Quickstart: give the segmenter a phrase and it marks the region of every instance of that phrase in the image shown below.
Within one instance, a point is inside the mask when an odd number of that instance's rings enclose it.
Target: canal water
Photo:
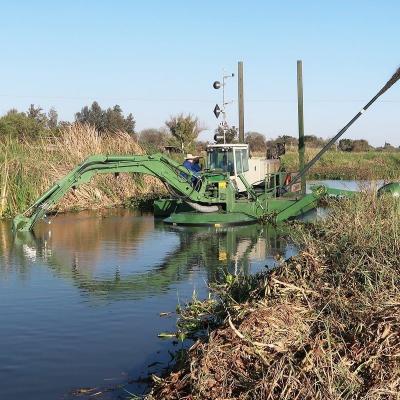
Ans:
[[[98,388],[88,394],[107,391],[93,398],[109,399],[126,398],[128,392],[141,395],[148,387],[147,379],[150,373],[160,374],[171,362],[171,354],[180,349],[181,344],[170,340],[162,340],[157,335],[162,332],[174,332],[176,327],[176,306],[188,302],[195,292],[200,299],[207,295],[207,283],[223,278],[224,274],[252,274],[275,266],[275,256],[290,257],[296,251],[285,233],[268,226],[255,225],[231,228],[174,228],[154,219],[152,215],[123,210],[113,210],[99,213],[87,212],[59,215],[50,221],[38,223],[34,235],[12,235],[10,222],[0,222],[0,399],[17,399],[28,398],[32,400],[76,399],[74,391],[86,388]],[[330,187],[356,189],[354,181],[331,182]]]
[[[176,321],[175,307],[190,300],[194,292],[200,298],[207,296],[207,283],[222,278],[226,272],[251,274],[273,266],[277,255],[289,257],[295,250],[282,234],[271,227],[256,225],[224,229],[208,228],[174,228],[154,219],[151,214],[144,215],[124,210],[112,210],[103,214],[83,213],[59,215],[51,220],[51,224],[39,223],[34,235],[13,236],[9,222],[0,223],[0,399],[9,399],[51,400],[73,398],[72,391],[80,388],[95,387],[100,391],[120,385],[125,387],[108,392],[104,398],[115,398],[125,393],[124,389],[136,394],[142,393],[147,389],[146,379],[150,373],[160,373],[172,359],[170,353],[178,350],[182,344],[158,338],[159,332],[174,332]],[[159,316],[162,312],[172,312],[169,316]]]

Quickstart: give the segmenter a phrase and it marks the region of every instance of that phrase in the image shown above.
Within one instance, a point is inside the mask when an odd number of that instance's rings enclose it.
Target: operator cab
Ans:
[[[242,174],[250,185],[256,186],[263,185],[267,174],[275,173],[279,171],[280,165],[279,159],[268,159],[264,157],[254,157],[250,158],[249,153],[249,148],[248,144],[242,143],[235,144],[230,143],[226,144],[213,144],[207,146],[207,168],[211,170],[220,170],[229,173],[232,181],[238,192],[243,192],[247,190],[238,175]]]
[[[249,149],[247,144],[240,143],[242,144],[216,144],[207,146],[207,168],[213,170],[220,170],[229,173],[232,181],[238,192],[242,192],[246,190],[244,185],[238,176],[239,174],[243,174],[247,178],[246,176],[249,170]]]
[[[207,168],[213,170],[221,170],[225,172],[228,172],[231,177],[248,171],[249,169],[248,161],[249,157],[247,144],[216,144],[207,146]]]

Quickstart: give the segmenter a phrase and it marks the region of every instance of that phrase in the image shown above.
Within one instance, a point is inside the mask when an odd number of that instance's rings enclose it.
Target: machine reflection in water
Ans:
[[[72,388],[105,386],[105,379],[113,378],[111,382],[125,384],[130,376],[134,382],[127,387],[131,393],[140,394],[146,390],[146,384],[136,378],[158,372],[170,362],[169,351],[177,350],[170,341],[162,341],[157,336],[159,332],[175,331],[176,327],[176,315],[160,318],[160,312],[175,310],[177,304],[191,300],[194,289],[200,299],[207,296],[207,283],[223,278],[227,272],[234,274],[256,273],[274,265],[276,254],[288,258],[295,250],[282,233],[269,226],[254,225],[232,228],[175,228],[154,220],[153,214],[143,215],[124,210],[111,210],[100,215],[92,212],[59,215],[48,224],[41,222],[35,230],[35,236],[12,235],[9,223],[0,223],[0,380],[2,398],[29,398],[33,400],[50,400],[64,397]]]
[[[267,225],[251,225],[240,227],[208,228],[184,227],[172,227],[160,221],[154,221],[152,216],[132,216],[132,212],[114,211],[113,215],[103,218],[94,218],[88,213],[82,213],[74,218],[74,223],[66,225],[68,215],[58,217],[52,225],[43,224],[38,227],[35,235],[28,233],[17,234],[14,245],[21,264],[29,260],[34,261],[38,258],[52,269],[56,275],[68,279],[84,293],[109,299],[128,298],[139,298],[164,292],[175,282],[185,280],[195,271],[200,269],[206,271],[206,278],[209,283],[222,278],[226,273],[235,274],[251,274],[275,265],[277,256],[287,258],[295,253],[296,249],[288,240],[282,229]],[[143,261],[138,266],[138,258]]]

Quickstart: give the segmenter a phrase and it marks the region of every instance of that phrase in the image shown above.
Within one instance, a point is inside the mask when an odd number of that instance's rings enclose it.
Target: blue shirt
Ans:
[[[197,174],[201,171],[201,167],[198,163],[190,162],[189,160],[185,160],[183,164],[183,166],[193,173],[195,175],[199,175]],[[193,176],[191,178],[192,184],[194,184],[197,182],[197,178]],[[186,174],[182,173],[181,174],[184,178],[188,178],[188,176]]]
[[[185,160],[183,164],[184,167],[191,171],[195,173],[197,173],[201,171],[201,168],[199,164],[188,161],[190,160]]]

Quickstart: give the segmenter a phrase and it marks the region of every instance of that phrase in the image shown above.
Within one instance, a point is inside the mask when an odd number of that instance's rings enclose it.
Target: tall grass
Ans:
[[[220,300],[211,304],[207,301],[197,317],[202,321],[220,321],[219,327],[212,329],[207,339],[198,341],[188,352],[185,364],[163,379],[158,379],[149,399],[193,398],[198,399],[338,399],[398,399],[400,390],[400,202],[390,198],[378,199],[369,194],[363,194],[339,203],[331,202],[331,214],[323,221],[315,225],[295,225],[296,236],[303,249],[299,255],[282,264],[274,271],[252,277],[237,278],[213,288]],[[182,326],[186,318],[193,324],[193,316],[190,308],[182,313]],[[197,310],[202,308],[196,303]]]
[[[7,137],[0,140],[0,217],[9,217],[21,212],[31,204],[56,181],[64,176],[79,163],[89,156],[95,154],[143,154],[143,150],[131,136],[123,132],[118,132],[111,135],[100,135],[93,127],[76,124],[61,130],[60,135],[52,141],[41,139],[33,141],[29,140],[18,141]],[[132,199],[154,196],[162,191],[162,185],[153,177],[132,177],[132,175],[123,174],[118,177],[103,175],[96,176],[89,184],[80,187],[73,193],[68,193],[56,208],[61,211],[74,208],[88,208],[105,207],[122,204]]]
[[[382,152],[377,151],[359,152],[328,151],[311,169],[308,175],[309,179],[345,179],[368,180],[386,179],[389,180],[400,178],[400,152]],[[288,152],[282,157],[282,161],[289,171],[293,172],[298,170],[298,152]],[[305,156],[309,161],[318,151],[318,149],[308,149]]]

